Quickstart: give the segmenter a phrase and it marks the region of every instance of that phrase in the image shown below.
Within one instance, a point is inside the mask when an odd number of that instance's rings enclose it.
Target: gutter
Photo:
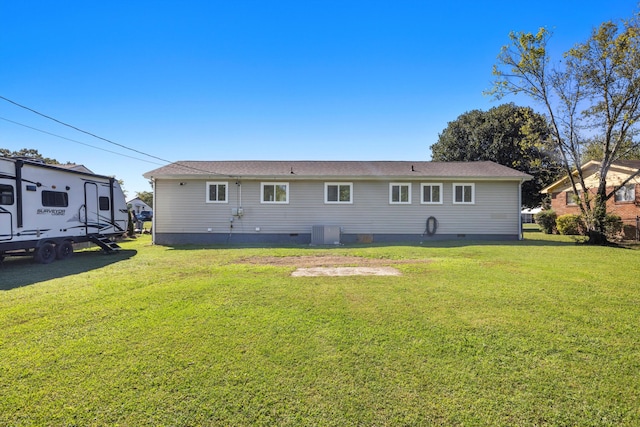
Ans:
[[[368,181],[377,180],[386,181],[390,180],[401,181],[413,181],[417,180],[434,181],[472,181],[476,182],[483,181],[493,181],[510,182],[517,181],[521,182],[531,180],[533,177],[526,175],[507,177],[502,176],[498,177],[492,176],[439,176],[417,175],[352,175],[298,175],[294,174],[270,175],[246,175],[230,177],[224,177],[230,180],[234,179],[253,180],[291,181],[302,180],[310,180],[323,181],[332,180],[355,181]],[[194,174],[189,175],[176,175],[146,176],[144,177],[153,180],[161,179],[164,180],[220,180],[224,179],[220,175]]]
[[[157,214],[156,205],[157,196],[156,187],[156,179],[152,177],[151,178],[152,189],[153,199],[153,203],[152,210],[153,214],[152,219],[152,228],[151,232],[152,238],[152,244],[155,244],[156,240],[156,218]]]

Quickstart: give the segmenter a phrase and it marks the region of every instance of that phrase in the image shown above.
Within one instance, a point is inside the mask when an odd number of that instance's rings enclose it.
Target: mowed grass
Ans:
[[[241,426],[392,426],[401,425],[530,426],[535,425],[640,426],[640,251],[627,249],[578,245],[567,239],[528,232],[526,241],[500,244],[446,243],[418,246],[315,248],[212,248],[151,246],[148,237],[124,243],[121,254],[108,256],[90,251],[78,253],[72,259],[43,266],[26,259],[7,259],[0,272],[0,425]],[[288,257],[330,254],[385,259],[403,273],[398,277],[289,277],[295,267],[245,263],[246,257]]]

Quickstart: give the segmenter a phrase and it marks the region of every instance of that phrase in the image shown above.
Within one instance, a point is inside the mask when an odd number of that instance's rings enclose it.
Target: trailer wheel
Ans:
[[[34,255],[34,260],[39,263],[44,264],[48,264],[54,261],[56,257],[56,253],[55,246],[51,243],[48,242],[41,245],[36,251]]]
[[[69,241],[65,241],[60,244],[56,246],[56,258],[60,260],[62,260],[70,258],[73,254],[73,246],[71,242]]]

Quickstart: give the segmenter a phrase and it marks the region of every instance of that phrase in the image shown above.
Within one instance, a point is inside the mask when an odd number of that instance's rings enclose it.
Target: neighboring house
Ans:
[[[144,177],[154,182],[154,242],[159,244],[264,243],[327,244],[331,243],[424,241],[431,239],[521,239],[521,184],[531,176],[492,162],[330,161],[180,161],[145,173]]]
[[[139,214],[143,211],[152,211],[152,207],[147,204],[139,198],[137,197],[127,201],[127,205],[133,213],[138,214]]]
[[[71,170],[73,171],[87,173],[92,174],[94,173],[83,165],[79,165],[70,163],[66,164],[60,164],[54,165],[60,168]]]
[[[640,177],[636,176],[626,185],[618,189],[613,197],[607,201],[607,212],[615,214],[621,217],[626,227],[625,234],[635,236],[636,220],[640,213]],[[566,214],[581,214],[578,206],[568,175],[540,191],[551,195],[551,207],[558,216]],[[640,169],[640,160],[626,160],[613,163],[607,175],[607,192],[612,191]],[[585,183],[590,193],[595,194],[599,185],[600,167],[600,161],[590,161],[582,166]],[[629,227],[634,229],[630,234]],[[578,191],[582,191],[578,184]]]
[[[536,208],[526,208],[521,211],[522,223],[525,224],[534,224],[535,222],[535,215],[541,211],[543,211],[542,210],[541,206]]]

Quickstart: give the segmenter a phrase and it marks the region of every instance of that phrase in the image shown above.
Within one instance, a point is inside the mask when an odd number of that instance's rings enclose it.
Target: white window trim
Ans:
[[[633,203],[635,200],[635,185],[634,183],[630,183],[623,186],[618,189],[614,194],[614,203],[624,204]],[[629,189],[627,188],[631,188],[631,192],[633,192],[633,197],[629,200],[616,200],[618,196],[618,192],[619,192],[624,189]],[[624,195],[628,194],[627,190]]]
[[[214,181],[210,182],[206,182],[206,193],[205,195],[206,199],[206,203],[228,203],[229,187],[228,182],[217,181],[213,182]],[[225,187],[225,200],[210,200],[209,196],[210,194],[210,187],[214,185],[224,185]]]
[[[289,182],[261,182],[260,187],[260,204],[289,204]],[[285,193],[286,191],[286,201],[264,201],[264,190],[265,186],[279,186],[283,185],[286,187]]]
[[[575,193],[571,190],[567,190],[565,193],[565,206],[578,206],[578,203],[575,198]],[[581,200],[581,198],[582,190],[578,190],[577,194],[577,198]]]
[[[420,192],[420,196],[421,204],[443,204],[443,184],[441,183],[421,183]],[[428,187],[426,186],[433,187],[439,187],[440,200],[437,202],[430,201],[428,202],[424,201],[423,196],[424,198],[424,187]]]
[[[324,191],[324,204],[353,204],[353,182],[325,182]],[[350,201],[328,201],[328,186],[338,186],[338,200],[340,193],[340,186],[349,186],[350,190]]]
[[[411,183],[405,182],[394,182],[389,184],[389,203],[398,205],[396,204],[408,205],[412,203],[412,190]],[[393,192],[393,187],[395,186],[400,186],[400,187],[404,186],[408,187],[408,201],[405,202],[401,201],[394,201],[392,200]]]
[[[459,204],[470,205],[475,204],[475,184],[473,183],[453,183],[452,186],[453,193],[452,196],[452,200],[453,204],[456,204],[461,205]],[[459,186],[465,187],[470,185],[471,189],[471,200],[470,202],[460,201],[456,201],[456,187],[458,187]]]

